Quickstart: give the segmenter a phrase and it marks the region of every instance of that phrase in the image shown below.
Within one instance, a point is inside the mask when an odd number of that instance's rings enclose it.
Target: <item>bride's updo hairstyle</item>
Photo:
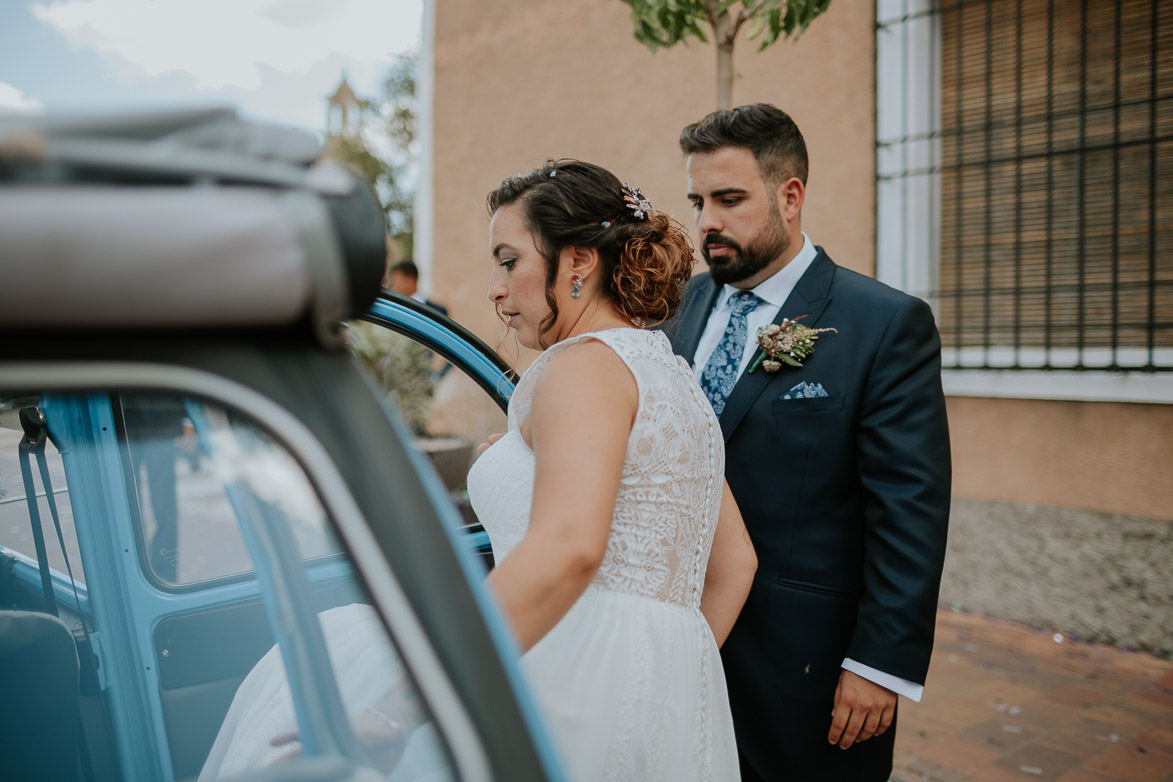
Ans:
[[[509,204],[520,203],[526,228],[535,236],[535,245],[547,262],[545,295],[552,312],[542,323],[543,334],[555,323],[559,311],[552,292],[561,250],[566,247],[596,247],[601,264],[601,293],[624,318],[639,326],[652,326],[668,320],[680,304],[684,284],[688,281],[695,260],[687,231],[666,214],[651,207],[638,191],[625,185],[610,172],[597,165],[570,159],[549,160],[541,168],[503,180],[486,198],[490,216]]]

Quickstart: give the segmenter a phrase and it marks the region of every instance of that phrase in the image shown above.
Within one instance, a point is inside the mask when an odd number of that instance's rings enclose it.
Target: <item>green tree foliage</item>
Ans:
[[[399,409],[405,421],[416,435],[426,435],[435,386],[433,375],[434,354],[424,346],[407,337],[366,322],[356,321],[349,324],[347,331],[347,342],[356,361],[383,391],[389,402]]]
[[[378,95],[361,101],[364,125],[363,137],[338,137],[331,139],[328,149],[329,156],[349,165],[372,186],[384,208],[392,236],[404,255],[411,254],[413,229],[414,185],[412,171],[417,155],[416,141],[415,60],[404,55],[391,65],[383,78]]]
[[[828,8],[831,0],[623,0],[631,9],[634,37],[654,52],[693,38],[708,43],[705,26],[711,30],[717,54],[717,108],[724,109],[732,105],[733,68],[732,58],[736,36],[747,23],[748,37],[759,41],[758,51],[762,51],[781,38],[796,37],[806,30],[812,21]]]

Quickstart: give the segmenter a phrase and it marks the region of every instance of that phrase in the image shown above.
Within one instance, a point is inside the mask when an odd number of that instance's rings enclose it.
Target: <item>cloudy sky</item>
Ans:
[[[344,73],[359,94],[373,94],[383,73],[398,55],[418,51],[423,0],[0,0],[0,112],[232,104],[246,115],[321,130],[325,123],[325,101]]]

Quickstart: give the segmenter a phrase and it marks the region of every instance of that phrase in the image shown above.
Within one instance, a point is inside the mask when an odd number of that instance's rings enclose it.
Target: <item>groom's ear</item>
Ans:
[[[805,198],[805,187],[800,179],[791,176],[779,185],[776,192],[776,201],[779,212],[787,223],[791,222],[799,217]]]

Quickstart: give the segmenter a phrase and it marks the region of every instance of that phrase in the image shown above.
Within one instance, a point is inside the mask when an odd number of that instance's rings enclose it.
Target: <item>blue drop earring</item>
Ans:
[[[581,294],[582,280],[580,276],[574,273],[571,278],[571,294],[572,298],[579,298]]]

